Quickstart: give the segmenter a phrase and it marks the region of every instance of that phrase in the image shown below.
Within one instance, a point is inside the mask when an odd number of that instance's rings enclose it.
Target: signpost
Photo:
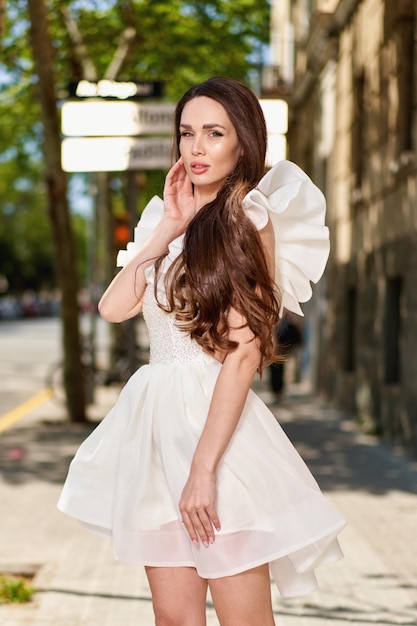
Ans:
[[[173,121],[175,106],[171,104],[159,103],[151,103],[145,104],[129,101],[110,101],[93,99],[89,101],[68,101],[63,104],[61,115],[61,126],[64,136],[126,136],[149,135],[171,135],[173,130]]]
[[[282,99],[261,99],[260,104],[264,114],[267,128],[268,138],[268,146],[266,160],[266,166],[271,167],[280,160],[285,159],[287,151],[286,136],[288,129],[288,105],[286,101]]]
[[[63,169],[67,172],[107,172],[141,170],[162,169],[169,167],[170,159],[171,139],[167,137],[149,137],[145,138],[133,137],[73,137],[62,140],[61,156]]]
[[[61,146],[61,154],[62,168],[68,172],[102,172],[159,169],[167,169],[170,165],[170,151],[175,105],[163,103],[151,103],[145,104],[134,102],[97,100],[88,101],[69,101],[63,104],[61,118],[62,131],[65,136]]]
[[[61,163],[64,171],[73,173],[96,172],[95,233],[97,224],[102,222],[107,242],[115,225],[109,218],[105,172],[126,172],[127,190],[126,208],[132,226],[137,222],[137,200],[138,188],[135,171],[155,169],[169,169],[171,138],[173,128],[174,105],[150,101],[143,103],[143,98],[160,97],[163,84],[140,81],[123,81],[102,80],[94,82],[84,80],[69,86],[72,99],[63,103],[61,111],[61,129],[64,136],[61,145]],[[137,368],[135,318],[127,321],[117,343],[125,343],[131,373]],[[97,266],[93,264],[90,277],[93,283],[98,279]],[[95,315],[91,322],[91,334],[93,347],[95,334]],[[93,259],[96,255],[97,244],[94,238],[91,242]]]

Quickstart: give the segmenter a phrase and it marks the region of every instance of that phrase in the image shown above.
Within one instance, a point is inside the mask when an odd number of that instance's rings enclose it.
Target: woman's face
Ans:
[[[189,101],[183,108],[180,123],[180,138],[179,149],[184,162],[185,169],[194,186],[195,193],[199,193],[207,201],[214,198],[217,194],[227,176],[233,171],[240,157],[243,153],[234,127],[224,107],[216,101],[205,96],[198,96]]]

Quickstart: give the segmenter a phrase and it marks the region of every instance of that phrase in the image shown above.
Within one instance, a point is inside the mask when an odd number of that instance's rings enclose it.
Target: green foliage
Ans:
[[[0,274],[6,277],[12,291],[21,292],[27,289],[39,290],[43,287],[51,288],[55,285],[53,254],[50,231],[50,226],[45,209],[45,191],[39,168],[34,164],[28,163],[23,168],[20,164],[21,160],[17,152],[14,156],[0,165]]]
[[[257,71],[262,63],[263,49],[269,38],[269,4],[267,0],[214,0],[210,1],[154,0],[47,0],[50,31],[54,42],[57,95],[59,101],[65,99],[69,82],[84,78],[82,66],[67,31],[63,10],[68,9],[78,28],[88,55],[96,69],[97,79],[103,78],[112,60],[122,33],[129,27],[136,29],[133,43],[117,79],[159,80],[165,84],[165,100],[175,101],[193,84],[213,75],[224,75],[248,82],[252,72]],[[28,287],[36,289],[54,284],[54,265],[50,231],[46,209],[42,147],[42,131],[38,101],[37,85],[29,43],[30,33],[26,0],[8,0],[6,21],[0,61],[0,81],[4,83],[0,95],[0,274],[6,275],[13,290],[18,291]],[[73,206],[74,228],[81,276],[85,277],[88,240],[86,219]],[[148,189],[141,193],[140,204],[144,204],[147,197],[161,191],[162,173],[146,174]],[[121,199],[115,194],[116,209]],[[117,176],[120,180],[123,188],[123,175]]]
[[[120,77],[125,79],[162,80],[166,85],[166,99],[177,100],[191,85],[212,75],[227,75],[243,81],[247,80],[251,69],[257,69],[262,63],[263,47],[269,40],[269,3],[265,0],[217,0],[208,2],[175,0],[135,0],[112,3],[97,2],[93,3],[59,0],[50,0],[51,14],[57,17],[53,23],[57,53],[57,73],[63,90],[68,80],[82,78],[81,66],[72,52],[61,11],[63,7],[68,6],[82,35],[86,48],[93,59],[98,79],[103,77],[109,65],[121,34],[128,27],[133,27],[137,33]]]
[[[35,591],[28,583],[26,579],[14,576],[0,576],[0,604],[9,603],[25,603],[30,602]]]

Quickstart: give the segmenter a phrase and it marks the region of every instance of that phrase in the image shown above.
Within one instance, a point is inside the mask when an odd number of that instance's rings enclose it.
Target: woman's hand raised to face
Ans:
[[[170,170],[166,178],[164,190],[164,207],[165,217],[177,223],[179,233],[183,232],[193,218],[196,212],[196,203],[193,192],[192,184],[185,169],[182,158],[180,158]]]

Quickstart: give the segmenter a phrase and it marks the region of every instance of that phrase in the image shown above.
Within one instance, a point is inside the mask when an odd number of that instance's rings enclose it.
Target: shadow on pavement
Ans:
[[[81,424],[73,424],[61,421],[46,421],[33,423],[29,426],[23,426],[5,431],[1,436],[0,457],[0,478],[10,484],[20,484],[34,480],[62,484],[65,480],[70,462],[78,446],[97,425],[93,423]]]
[[[380,494],[394,490],[417,493],[417,469],[410,459],[394,452],[392,448],[372,437],[366,436],[359,431],[353,421],[343,417],[341,413],[305,393],[287,395],[282,404],[272,409],[283,428],[311,470],[322,488],[327,491],[348,489]],[[5,431],[1,436],[0,457],[0,477],[9,484],[20,484],[33,480],[62,484],[66,476],[69,464],[78,446],[94,428],[96,423],[82,425],[61,421],[41,421]]]
[[[37,589],[37,594],[48,593],[61,594],[82,597],[92,597],[113,600],[141,602],[152,602],[151,596],[137,595],[114,594],[110,593],[98,592],[97,591],[93,592],[81,590],[58,588],[48,588],[46,589]]]
[[[306,395],[302,396],[288,396],[284,408],[277,407],[274,412],[281,425],[317,479],[322,489],[328,491],[345,489],[366,491],[375,494],[381,494],[396,490],[417,494],[417,463],[403,453],[397,452],[388,444],[374,437],[363,434],[352,420],[326,405]]]

